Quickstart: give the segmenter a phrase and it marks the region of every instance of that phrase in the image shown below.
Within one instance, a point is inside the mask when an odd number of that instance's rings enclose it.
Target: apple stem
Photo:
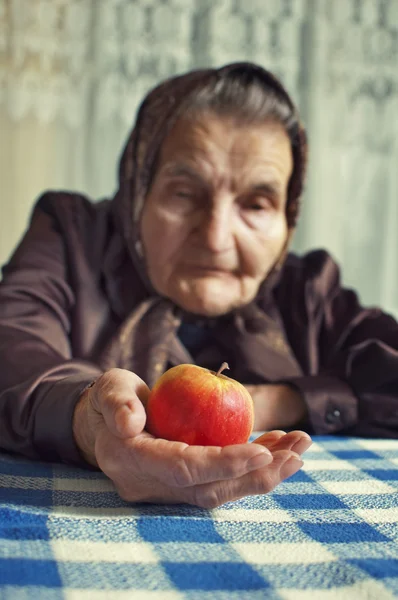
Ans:
[[[216,376],[219,376],[222,372],[223,370],[228,369],[229,371],[229,366],[227,362],[223,362],[216,374]]]

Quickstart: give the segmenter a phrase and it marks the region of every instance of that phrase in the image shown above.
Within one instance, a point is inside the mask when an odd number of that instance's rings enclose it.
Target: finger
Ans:
[[[236,500],[243,497],[253,495],[259,495],[271,492],[280,482],[291,476],[299,470],[304,463],[296,453],[284,450],[275,452],[273,462],[269,465],[236,479],[231,479],[193,487],[184,490],[188,499],[185,501],[209,509],[214,508],[230,501]]]
[[[301,455],[309,449],[313,442],[312,441],[311,437],[306,433],[301,431],[296,431],[298,432],[291,432],[293,435],[293,433],[297,434],[297,441],[293,444],[291,449],[298,454]]]
[[[252,442],[255,443],[261,444],[270,449],[282,438],[286,435],[286,432],[282,430],[272,430],[261,435]]]
[[[304,462],[299,454],[292,452],[288,460],[284,461],[279,471],[280,481],[283,481],[289,478],[293,475],[298,471],[299,471],[304,464]]]
[[[300,454],[304,453],[311,445],[312,441],[309,435],[302,431],[291,431],[284,436],[279,439],[276,443],[269,448],[273,454],[276,450],[290,450]]]
[[[126,438],[133,437],[139,433],[144,429],[146,421],[146,415],[143,403],[149,395],[149,389],[143,380],[133,373],[123,369],[111,369],[100,377],[93,387],[92,400],[94,409],[102,414],[106,424],[112,434],[120,438]]]
[[[142,471],[167,484],[171,487],[183,488],[221,480],[236,478],[271,463],[274,459],[268,449],[256,444],[240,444],[223,447],[207,446],[189,446],[179,442],[175,442],[143,436],[131,441],[132,452],[136,464]]]

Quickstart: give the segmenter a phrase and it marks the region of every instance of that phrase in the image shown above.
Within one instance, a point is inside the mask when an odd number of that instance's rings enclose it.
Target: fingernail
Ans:
[[[271,457],[272,456],[270,452],[269,451],[265,449],[265,450],[259,453],[253,457],[249,459],[247,463],[247,467],[249,470],[253,470],[258,469],[269,464],[272,462]]]
[[[295,473],[302,467],[304,463],[302,459],[301,459],[299,455],[293,455],[281,466],[280,473],[281,479],[285,479],[291,476]]]

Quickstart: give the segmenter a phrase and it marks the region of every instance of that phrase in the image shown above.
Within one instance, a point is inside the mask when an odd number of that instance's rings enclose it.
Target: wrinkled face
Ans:
[[[199,315],[218,316],[248,303],[255,297],[259,287],[279,257],[287,238],[287,227],[285,213],[288,183],[293,167],[290,141],[282,126],[271,122],[259,125],[242,126],[230,119],[208,114],[193,121],[180,119],[163,143],[156,173],[150,190],[145,201],[141,221],[141,235],[148,274],[153,286],[159,294],[169,298],[185,310]]]

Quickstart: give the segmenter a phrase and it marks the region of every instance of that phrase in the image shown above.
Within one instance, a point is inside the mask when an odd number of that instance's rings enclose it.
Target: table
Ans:
[[[313,447],[306,453],[304,469],[267,495],[247,498],[210,511],[190,506],[130,505],[119,498],[109,480],[100,473],[54,464],[36,463],[14,456],[0,453],[0,600],[78,600],[179,600],[257,600],[262,599],[315,600],[381,600],[398,597],[398,440],[359,439],[335,437],[315,437]]]

